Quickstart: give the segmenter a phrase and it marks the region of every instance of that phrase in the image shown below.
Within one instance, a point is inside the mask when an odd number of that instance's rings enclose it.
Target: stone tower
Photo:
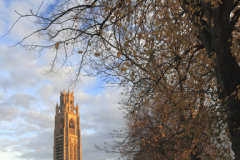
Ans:
[[[81,141],[80,123],[79,110],[78,104],[74,107],[74,100],[73,91],[71,94],[69,91],[65,93],[65,90],[62,91],[64,92],[60,91],[60,105],[56,104],[55,126],[54,135],[53,159],[54,160],[82,160]]]

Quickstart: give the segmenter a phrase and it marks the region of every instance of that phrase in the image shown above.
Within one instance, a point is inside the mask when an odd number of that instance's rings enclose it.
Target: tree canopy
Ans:
[[[197,159],[202,156],[223,159],[231,158],[229,144],[230,141],[235,159],[240,159],[240,104],[238,91],[240,83],[239,50],[239,20],[240,12],[239,0],[101,0],[62,0],[51,9],[44,12],[32,12],[26,15],[20,15],[19,19],[33,17],[37,18],[35,22],[37,30],[24,38],[18,44],[30,49],[42,51],[47,48],[56,54],[48,73],[56,73],[61,68],[71,67],[76,77],[73,83],[77,82],[82,74],[90,76],[101,76],[108,82],[117,84],[125,89],[123,92],[127,98],[124,101],[124,109],[127,113],[126,117],[128,126],[126,132],[127,138],[120,148],[126,146],[122,156],[141,156],[141,150],[147,157],[149,152],[158,153],[150,155],[167,159],[171,157],[185,157],[185,159]],[[45,44],[25,44],[24,40],[36,33],[48,43]],[[145,147],[148,140],[150,147]],[[208,149],[212,153],[205,153]]]

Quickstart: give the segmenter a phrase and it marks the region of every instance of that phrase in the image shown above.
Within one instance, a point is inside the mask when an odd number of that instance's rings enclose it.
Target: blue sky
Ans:
[[[68,89],[69,79],[68,75],[62,74],[61,76],[49,77],[43,75],[44,71],[48,69],[51,60],[53,56],[51,52],[46,52],[39,57],[39,54],[33,51],[27,51],[18,46],[14,47],[9,47],[34,30],[34,26],[27,20],[23,20],[18,23],[8,35],[0,39],[0,46],[1,50],[0,57],[0,160],[48,160],[52,159],[54,120],[55,108],[56,102],[59,102],[60,89]],[[95,144],[103,146],[103,142],[111,143],[113,140],[109,133],[115,129],[121,129],[123,122],[123,116],[118,108],[119,106],[117,102],[121,99],[119,95],[120,90],[112,88],[104,88],[105,84],[97,77],[90,78],[88,77],[82,77],[82,83],[80,83],[74,88],[75,104],[78,103],[80,108],[82,139],[82,148],[83,160],[112,160],[116,159],[120,156],[116,154],[108,154],[102,151],[98,151],[94,148]],[[16,10],[21,13],[27,13],[31,9],[36,10],[43,0],[0,0],[0,34],[3,36],[18,17],[14,11]],[[41,41],[38,37],[33,36],[26,42],[32,42]],[[55,2],[52,0],[45,0],[44,7]]]

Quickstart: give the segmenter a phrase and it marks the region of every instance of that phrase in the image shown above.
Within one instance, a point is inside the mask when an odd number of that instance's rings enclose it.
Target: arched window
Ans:
[[[71,134],[75,134],[75,125],[73,120],[72,118],[69,122],[69,126],[70,132]]]
[[[64,127],[64,120],[62,118],[60,121],[60,135],[64,134],[63,133]]]
[[[75,129],[74,128],[74,121],[71,119],[69,123],[69,128]]]

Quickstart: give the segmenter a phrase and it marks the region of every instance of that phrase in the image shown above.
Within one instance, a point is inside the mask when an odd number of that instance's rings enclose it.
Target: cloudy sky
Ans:
[[[28,20],[24,21],[20,21],[8,35],[0,39],[0,160],[50,160],[53,156],[53,140],[54,118],[56,102],[59,102],[60,90],[65,88],[67,91],[69,84],[69,78],[63,74],[61,76],[49,77],[42,75],[48,68],[53,55],[47,52],[41,56],[37,53],[32,51],[27,51],[18,46],[14,47],[9,47],[17,42],[26,35],[31,32],[34,28]],[[123,116],[120,110],[117,102],[121,99],[119,95],[120,91],[113,88],[104,88],[105,84],[98,78],[93,78],[83,77],[81,82],[74,88],[75,104],[78,103],[80,108],[82,143],[82,148],[83,160],[112,160],[116,159],[120,156],[116,154],[108,154],[95,148],[95,144],[103,146],[105,142],[112,143],[113,139],[109,133],[116,129],[120,129],[123,124]],[[16,10],[20,13],[27,13],[31,9],[36,10],[43,0],[0,0],[0,35],[4,35],[14,22],[17,20],[18,16],[14,11]],[[28,42],[42,41],[36,37],[31,37]],[[45,0],[44,5],[48,5],[54,2],[54,0]]]

